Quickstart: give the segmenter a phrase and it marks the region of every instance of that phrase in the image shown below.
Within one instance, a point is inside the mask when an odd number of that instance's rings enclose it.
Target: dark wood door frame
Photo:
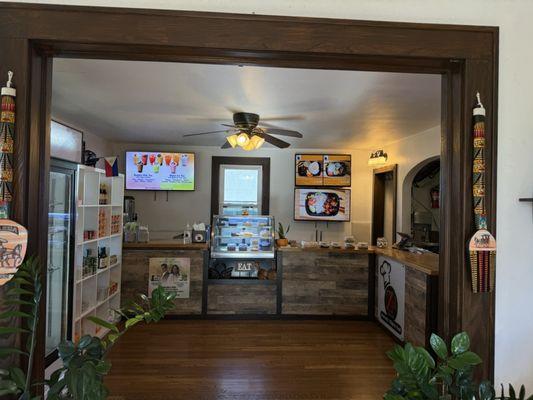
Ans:
[[[371,242],[372,245],[376,245],[377,237],[384,236],[385,192],[385,181],[390,177],[392,180],[393,191],[392,218],[392,241],[394,242],[396,237],[397,215],[397,163],[379,168],[373,170],[372,209]]]
[[[74,57],[255,65],[289,67],[433,73],[442,74],[442,224],[439,290],[439,332],[447,338],[455,332],[466,329],[475,339],[471,346],[485,359],[479,374],[492,379],[494,355],[494,293],[473,294],[470,288],[470,278],[465,258],[464,246],[473,229],[473,215],[471,203],[471,120],[476,91],[480,91],[488,113],[486,124],[486,178],[488,227],[494,233],[496,214],[497,92],[499,31],[497,27],[439,25],[213,13],[0,3],[0,48],[0,77],[5,77],[8,69],[14,70],[17,90],[17,114],[15,162],[14,219],[26,225],[30,231],[29,253],[46,259],[50,102],[52,57]],[[41,345],[38,349],[36,374],[41,374],[44,350]],[[44,338],[44,325],[39,328]]]
[[[270,211],[270,158],[260,157],[224,157],[212,156],[212,163],[211,186],[211,221],[214,214],[218,214],[219,206],[220,170],[221,165],[254,165],[262,167],[262,184],[261,215],[269,215]]]

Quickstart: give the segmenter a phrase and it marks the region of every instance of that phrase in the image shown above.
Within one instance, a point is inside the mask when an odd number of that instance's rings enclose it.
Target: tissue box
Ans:
[[[192,243],[206,243],[207,241],[207,231],[205,230],[202,231],[194,230],[192,232]]]

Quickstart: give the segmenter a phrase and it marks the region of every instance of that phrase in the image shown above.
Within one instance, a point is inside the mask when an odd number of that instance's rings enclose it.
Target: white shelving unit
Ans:
[[[77,201],[76,206],[76,245],[74,270],[73,335],[73,339],[77,340],[82,336],[88,334],[103,337],[108,331],[92,323],[87,317],[94,316],[110,321],[118,317],[113,311],[120,308],[122,257],[124,178],[123,173],[116,177],[106,177],[104,170],[79,165],[76,186]],[[99,252],[101,248],[106,248],[107,261],[104,268],[99,269]],[[105,185],[107,193],[107,199],[106,204],[101,204],[100,191],[101,185]],[[94,257],[94,268],[89,267],[88,257]],[[91,234],[84,234],[88,231],[94,232]]]

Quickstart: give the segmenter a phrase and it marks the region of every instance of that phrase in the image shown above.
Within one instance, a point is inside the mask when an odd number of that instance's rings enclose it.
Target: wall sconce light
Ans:
[[[371,154],[368,163],[369,166],[373,166],[382,165],[386,163],[388,158],[387,153],[386,153],[382,150],[378,150],[372,153]]]

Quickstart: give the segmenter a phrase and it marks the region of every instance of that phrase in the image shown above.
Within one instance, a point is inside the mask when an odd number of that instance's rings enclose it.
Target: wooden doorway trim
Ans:
[[[497,27],[446,25],[343,20],[313,18],[131,9],[0,3],[0,53],[2,57],[0,77],[6,77],[7,68],[14,71],[17,91],[17,110],[14,205],[14,218],[28,227],[30,236],[28,252],[46,260],[46,242],[49,154],[49,130],[52,57],[69,57],[188,62],[330,69],[434,73],[442,75],[442,225],[439,290],[439,333],[448,338],[455,332],[465,330],[476,338],[471,347],[485,359],[479,375],[492,379],[494,356],[494,293],[472,294],[464,247],[473,230],[473,218],[471,194],[471,123],[476,91],[481,92],[488,114],[486,122],[486,181],[488,228],[495,233],[496,211],[497,98],[499,32]],[[42,353],[38,352],[37,363],[41,362]]]
[[[391,176],[393,190],[392,199],[392,226],[391,239],[395,243],[397,227],[397,163],[379,168],[373,170],[372,209],[371,243],[371,244],[376,246],[377,238],[385,235],[384,227],[385,205],[385,181]]]

